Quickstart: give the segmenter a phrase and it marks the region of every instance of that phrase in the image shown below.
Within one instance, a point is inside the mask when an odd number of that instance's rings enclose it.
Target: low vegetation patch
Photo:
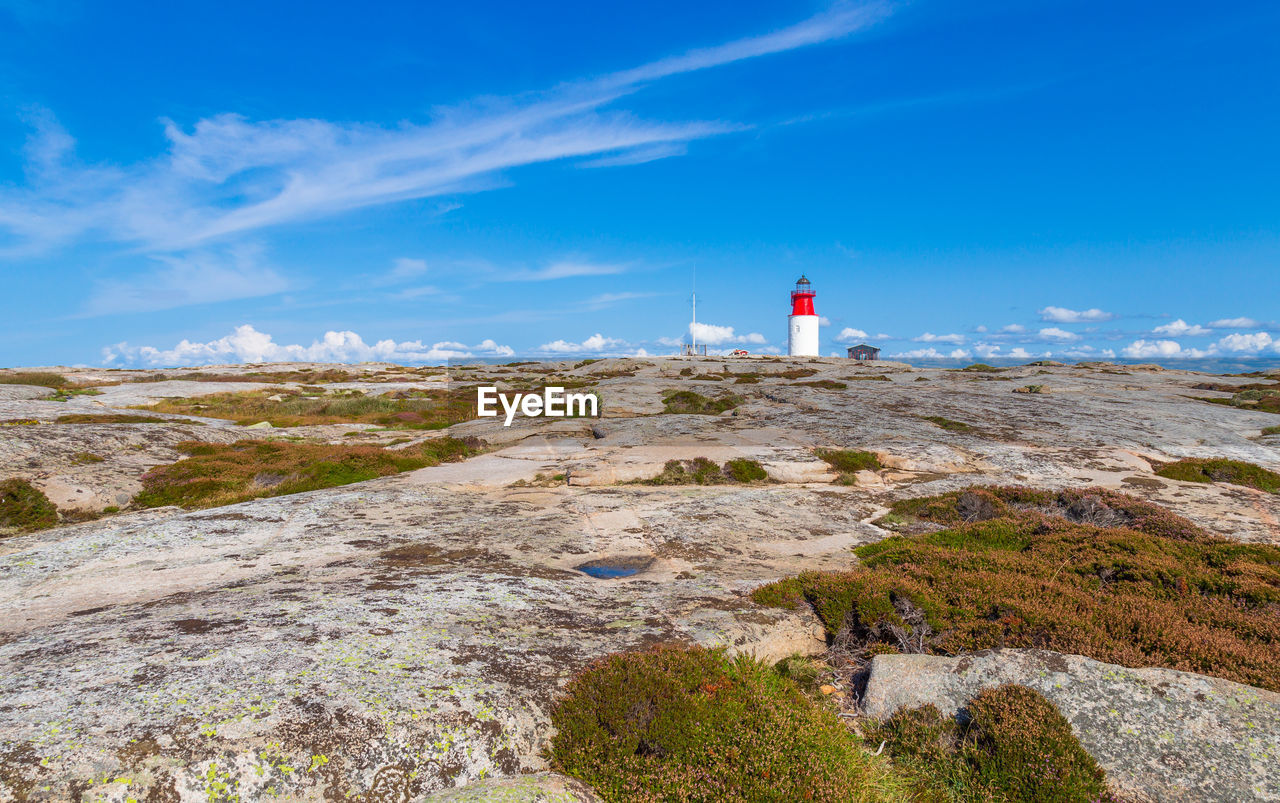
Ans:
[[[1001,368],[982,363],[975,363],[956,370],[963,372],[976,373],[998,373],[1008,370],[1005,368]]]
[[[72,381],[63,375],[51,372],[6,372],[0,374],[0,384],[9,384],[39,386],[50,388],[59,388],[74,385]]]
[[[840,475],[835,482],[840,484],[849,485],[856,484],[856,472],[865,470],[877,471],[883,468],[876,454],[868,451],[850,450],[816,449],[814,453]]]
[[[835,803],[905,799],[887,761],[870,756],[832,713],[814,704],[792,681],[749,657],[727,658],[720,652],[660,646],[650,651],[611,655],[592,664],[572,680],[551,715],[556,732],[548,752],[555,769],[583,780],[607,801],[829,801]]]
[[[1220,398],[1194,397],[1201,401],[1217,404],[1280,414],[1280,383],[1254,383],[1243,385],[1232,385],[1224,383],[1200,383],[1193,387],[1198,390],[1212,390],[1233,394],[1230,398],[1224,399]]]
[[[843,382],[827,379],[813,381],[795,382],[794,385],[812,387],[827,390],[842,390],[847,389],[848,385]]]
[[[392,429],[440,429],[475,417],[475,394],[473,390],[416,390],[369,396],[358,390],[310,393],[299,389],[273,388],[239,393],[222,393],[196,397],[164,399],[146,408],[159,412],[201,416],[231,420],[243,425],[267,421],[275,428],[340,423],[365,423]]]
[[[0,426],[8,427],[9,426],[30,426],[37,425],[40,423],[37,419],[23,418],[19,418],[17,419],[9,419],[0,421]]]
[[[856,665],[876,651],[920,652],[951,655],[998,647],[1043,648],[1133,667],[1158,666],[1211,675],[1280,691],[1280,547],[1221,540],[1156,505],[1113,492],[1091,489],[1057,492],[1017,488],[977,489],[898,503],[892,513],[904,519],[942,524],[947,529],[890,538],[854,550],[862,565],[845,572],[812,572],[762,587],[753,594],[758,603],[783,607],[811,604],[825,626],[835,656]]]
[[[256,498],[284,495],[349,484],[465,458],[478,452],[479,441],[437,438],[403,449],[393,450],[375,446],[318,444],[259,440],[249,440],[227,445],[187,441],[176,446],[188,458],[150,471],[142,477],[143,490],[133,500],[138,507],[174,505],[192,509],[231,504]]]
[[[716,415],[731,409],[735,408],[745,401],[742,397],[735,395],[725,395],[713,399],[689,390],[667,392],[663,397],[664,407],[663,414],[689,414]]]
[[[160,417],[117,413],[105,413],[101,414],[71,414],[60,416],[56,419],[56,423],[63,424],[145,424],[168,423],[182,423],[188,425],[196,425],[200,423],[186,421],[176,422],[171,419],[165,419]]]
[[[0,536],[12,535],[36,531],[55,526],[58,522],[58,514],[55,505],[38,489],[25,480],[16,477],[0,481]]]
[[[1272,435],[1280,435],[1280,425],[1262,428],[1261,434],[1265,436]]]
[[[662,473],[650,479],[637,481],[641,485],[706,485],[763,482],[769,479],[766,471],[758,461],[746,458],[738,458],[727,461],[722,466],[707,458],[701,457],[690,460],[671,460],[666,462]]]
[[[916,799],[973,803],[992,801],[1055,801],[1059,803],[1103,803],[1114,799],[1106,792],[1104,773],[1075,737],[1068,723],[1054,705],[1033,689],[1021,686],[1009,685],[982,690],[968,705],[965,724],[941,715],[933,705],[899,711],[869,736],[884,741],[899,769],[917,779]]]
[[[1218,482],[1248,487],[1271,493],[1280,493],[1280,474],[1246,462],[1227,459],[1184,459],[1163,466],[1155,472],[1157,476],[1169,479],[1192,482],[1211,483]]]
[[[946,418],[942,416],[921,416],[922,420],[930,422],[945,430],[955,432],[972,432],[976,431],[976,427],[966,423]]]
[[[882,374],[878,375],[858,375],[842,377],[846,381],[879,381],[890,382],[893,380],[887,375]]]
[[[1014,388],[1012,392],[1022,394],[1043,394],[1048,392],[1046,386],[1037,384],[1032,384]]]
[[[95,464],[105,462],[105,458],[90,452],[80,452],[72,455],[71,462],[77,465],[82,465]]]

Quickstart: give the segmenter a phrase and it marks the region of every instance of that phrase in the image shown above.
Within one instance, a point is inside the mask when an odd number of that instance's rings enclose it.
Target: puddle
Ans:
[[[573,568],[596,579],[615,579],[634,575],[648,568],[654,561],[653,557],[646,555],[637,555],[633,556],[610,556],[586,562]]]

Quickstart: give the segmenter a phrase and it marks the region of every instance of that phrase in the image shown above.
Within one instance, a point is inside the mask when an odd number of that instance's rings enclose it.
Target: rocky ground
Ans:
[[[1229,457],[1280,470],[1280,435],[1262,435],[1280,416],[1201,401],[1228,393],[1193,389],[1205,376],[1141,366],[1028,366],[990,373],[818,360],[660,358],[508,367],[476,366],[427,375],[384,365],[345,366],[351,376],[332,386],[372,393],[538,380],[547,367],[599,391],[602,419],[482,419],[454,425],[447,434],[482,438],[489,447],[480,457],[357,484],[203,510],[129,510],[146,470],[181,459],[176,443],[274,437],[410,446],[441,431],[383,431],[363,423],[265,429],[199,416],[160,415],[166,424],[55,423],[70,413],[128,413],[159,399],[300,385],[287,382],[167,381],[155,373],[56,369],[77,383],[112,383],[59,402],[47,388],[0,384],[0,478],[28,478],[72,519],[104,517],[0,541],[0,800],[416,800],[482,788],[534,790],[520,799],[586,799],[587,793],[552,775],[504,781],[501,777],[543,771],[549,706],[569,675],[595,657],[664,640],[722,645],[772,658],[822,650],[821,627],[805,615],[754,606],[745,594],[766,582],[801,571],[848,566],[850,548],[890,534],[873,524],[894,500],[984,483],[1113,488],[1165,505],[1215,533],[1243,541],[1280,543],[1280,496],[1235,486],[1176,482],[1153,476],[1157,464],[1182,457]],[[658,474],[668,459],[757,459],[777,482],[742,486],[650,487],[628,482]],[[742,405],[718,415],[664,415],[662,395],[673,389],[743,397]],[[815,448],[872,450],[886,468],[841,486]],[[579,570],[592,563],[638,570],[627,577],[596,578]],[[324,368],[292,365],[219,368],[218,375]],[[1272,694],[1252,720],[1275,727],[1277,702]],[[945,429],[928,416],[968,424],[966,431]],[[739,383],[725,373],[760,373],[759,381]],[[803,385],[823,380],[843,382],[845,389]],[[775,376],[793,369],[812,369],[808,377]],[[1271,800],[1274,788],[1247,792]]]

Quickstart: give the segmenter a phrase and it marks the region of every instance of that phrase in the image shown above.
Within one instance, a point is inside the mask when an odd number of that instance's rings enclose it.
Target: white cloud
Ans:
[[[1057,327],[1049,327],[1040,329],[1037,334],[1041,339],[1062,342],[1067,342],[1079,340],[1080,336],[1076,334]]]
[[[837,342],[844,343],[857,343],[864,342],[870,338],[867,332],[860,329],[854,328],[846,327],[833,339]]]
[[[290,288],[291,283],[271,268],[260,264],[258,248],[240,247],[227,253],[195,252],[181,257],[162,255],[153,258],[164,266],[150,272],[121,279],[101,280],[94,285],[84,310],[85,315],[93,316],[110,314],[146,312],[192,305],[265,296],[281,293]]]
[[[956,349],[946,354],[940,352],[934,348],[930,347],[908,351],[889,355],[894,359],[968,359],[972,356],[970,351],[962,349]]]
[[[309,119],[251,120],[236,114],[218,114],[187,125],[164,121],[165,152],[133,165],[85,164],[74,159],[72,139],[49,114],[31,120],[36,131],[27,149],[27,185],[0,189],[0,232],[7,232],[17,251],[67,245],[91,235],[153,251],[183,251],[217,238],[377,205],[477,191],[499,185],[501,172],[523,166],[575,158],[622,165],[679,154],[688,142],[742,129],[722,122],[649,122],[617,108],[619,99],[664,78],[839,39],[877,23],[891,12],[888,2],[841,5],[778,31],[691,51],[592,79],[563,84],[552,90],[481,101],[463,108],[441,109],[431,121],[388,126]]]
[[[1173,337],[1186,336],[1199,336],[1211,334],[1211,330],[1199,325],[1189,325],[1182,319],[1178,319],[1170,323],[1158,326],[1153,329],[1153,334]]]
[[[1031,359],[1033,355],[1024,348],[1020,347],[1015,347],[1009,352],[1008,357],[1012,359]]]
[[[764,344],[768,341],[761,333],[736,334],[733,326],[723,326],[701,323],[690,323],[689,330],[690,334],[700,344],[716,346],[728,343]]]
[[[277,344],[269,334],[257,331],[252,325],[237,326],[232,334],[204,343],[183,340],[171,349],[160,349],[150,346],[133,347],[124,342],[103,348],[103,363],[116,366],[125,365],[166,366],[299,361],[308,362],[350,362],[371,361],[438,362],[450,359],[483,356],[507,357],[515,355],[511,348],[488,339],[475,346],[448,341],[427,345],[419,341],[382,340],[369,345],[357,333],[349,331],[329,331],[309,346]]]
[[[1122,349],[1121,354],[1128,358],[1144,358],[1161,357],[1166,358],[1186,356],[1181,346],[1178,342],[1170,340],[1151,340],[1139,339]]]
[[[1239,318],[1222,319],[1213,321],[1208,324],[1208,327],[1216,329],[1242,329],[1255,328],[1261,325],[1258,321],[1245,317],[1237,317]]]
[[[1115,315],[1096,308],[1080,311],[1054,306],[1049,306],[1039,311],[1042,320],[1051,322],[1066,323],[1101,322],[1115,319]]]
[[[655,342],[662,346],[673,347],[682,346],[683,342],[680,338],[674,337],[659,337]]]
[[[978,333],[988,333],[988,328],[984,325],[978,325],[974,331]]]
[[[933,343],[947,343],[955,345],[959,345],[965,342],[965,336],[960,334],[950,334],[938,335],[928,332],[926,332],[921,335],[912,339],[916,342]]]
[[[1001,328],[1000,332],[1007,333],[1014,333],[1014,334],[1027,332],[1024,326],[1017,324],[1010,324]]]
[[[538,351],[554,353],[572,353],[614,351],[627,348],[630,346],[625,340],[606,337],[598,332],[581,342],[572,342],[561,339],[543,344],[538,347]]]
[[[1220,339],[1215,345],[1220,349],[1230,352],[1255,354],[1263,351],[1274,344],[1280,352],[1280,342],[1266,332],[1258,332],[1253,334],[1230,334]]]
[[[832,323],[830,319],[825,316],[820,316],[819,321],[819,325],[824,327],[831,326]]]

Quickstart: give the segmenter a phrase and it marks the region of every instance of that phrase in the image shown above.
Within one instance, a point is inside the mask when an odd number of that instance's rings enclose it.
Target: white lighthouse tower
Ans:
[[[807,278],[802,275],[796,284],[795,290],[791,293],[792,311],[789,320],[788,354],[792,356],[818,356],[820,344],[819,327],[819,318],[814,309],[813,300],[816,294]]]

